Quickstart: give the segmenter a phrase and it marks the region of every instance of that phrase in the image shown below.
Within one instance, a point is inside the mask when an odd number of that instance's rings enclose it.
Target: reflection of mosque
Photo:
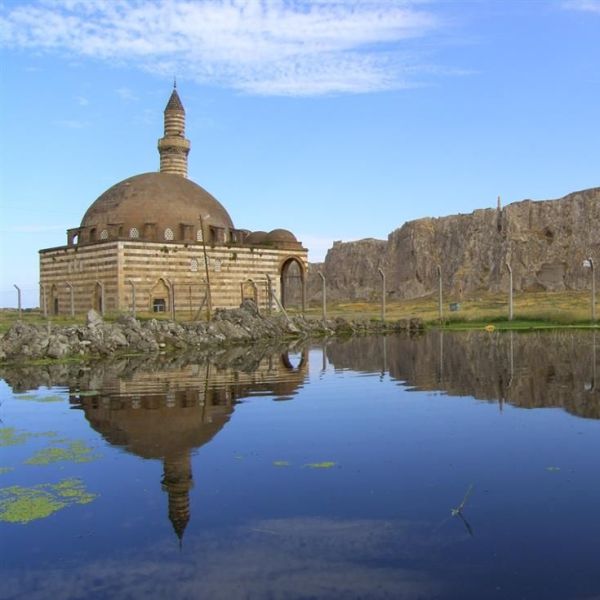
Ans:
[[[294,367],[288,353],[264,358],[251,373],[229,368],[219,369],[210,364],[188,364],[182,367],[156,371],[140,370],[134,371],[129,379],[107,377],[97,388],[98,394],[93,396],[78,392],[71,392],[70,401],[74,406],[83,410],[88,421],[107,441],[143,458],[163,460],[162,488],[168,493],[168,515],[176,534],[181,541],[190,517],[190,491],[193,486],[191,453],[211,440],[229,420],[238,399],[254,395],[269,395],[277,399],[290,399],[303,384],[308,372],[308,361],[303,353],[298,365]]]

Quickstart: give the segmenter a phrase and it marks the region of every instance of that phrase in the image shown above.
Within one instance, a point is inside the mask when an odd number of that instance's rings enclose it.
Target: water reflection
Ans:
[[[30,389],[43,380],[46,385],[69,385],[69,401],[72,408],[82,410],[89,424],[108,442],[142,458],[163,461],[162,489],[168,494],[168,517],[180,542],[190,519],[190,491],[193,487],[192,452],[206,444],[227,424],[239,399],[254,395],[270,395],[276,400],[290,400],[306,380],[308,369],[306,350],[294,351],[282,349],[275,353],[257,357],[253,352],[240,353],[239,349],[220,356],[217,362],[195,363],[191,357],[163,357],[139,358],[77,368],[79,372],[65,365],[56,365],[45,370],[26,368],[3,374],[7,381],[12,382],[14,392]]]
[[[596,516],[600,493],[597,483],[600,423],[571,418],[559,411],[507,410],[500,416],[495,407],[441,396],[470,396],[500,407],[561,407],[577,416],[600,418],[596,338],[592,333],[554,332],[534,334],[433,332],[417,337],[364,337],[304,347],[235,349],[204,355],[138,357],[99,363],[0,368],[0,373],[14,393],[52,385],[68,390],[70,412],[64,401],[36,404],[7,393],[1,416],[18,433],[32,427],[28,445],[10,447],[3,458],[15,470],[3,475],[7,486],[57,481],[65,476],[79,477],[98,498],[92,504],[64,510],[26,526],[3,524],[11,550],[2,580],[11,597],[118,598],[134,597],[287,598],[309,597],[380,598],[594,597],[598,591],[595,552],[600,531]],[[71,439],[83,438],[101,458],[89,463],[34,467],[24,462],[41,444],[59,443],[32,433],[54,428]],[[335,468],[313,470],[306,465],[331,461]],[[549,554],[558,568],[548,572]],[[241,407],[247,397],[262,397]],[[186,540],[180,553],[175,540]]]
[[[577,416],[596,419],[600,419],[600,391],[597,381],[597,336],[595,332],[588,332],[490,333],[477,331],[466,333],[435,332],[415,338],[396,336],[385,338],[355,338],[327,346],[327,360],[338,369],[350,369],[361,372],[386,373],[392,378],[416,390],[446,393],[451,396],[472,396],[476,399],[499,403],[500,410],[505,402],[523,408],[560,407]]]

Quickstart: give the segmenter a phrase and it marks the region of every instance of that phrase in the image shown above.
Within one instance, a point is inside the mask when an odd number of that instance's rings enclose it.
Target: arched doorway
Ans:
[[[288,259],[282,264],[280,277],[281,283],[281,303],[284,308],[296,308],[304,311],[305,307],[305,279],[304,268],[299,259],[293,257]]]
[[[167,313],[170,309],[170,300],[171,292],[170,287],[163,278],[159,278],[151,289],[150,294],[150,311],[154,313]]]

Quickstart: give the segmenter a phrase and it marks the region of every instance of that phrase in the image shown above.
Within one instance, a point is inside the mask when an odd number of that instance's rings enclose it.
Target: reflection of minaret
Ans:
[[[193,486],[191,458],[189,450],[182,453],[166,456],[164,460],[164,467],[162,483],[162,489],[168,493],[169,517],[175,532],[181,543],[185,530],[190,518],[190,505],[189,492]]]

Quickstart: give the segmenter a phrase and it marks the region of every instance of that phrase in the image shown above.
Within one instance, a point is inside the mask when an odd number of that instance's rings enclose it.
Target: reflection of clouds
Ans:
[[[82,565],[68,565],[63,569],[31,569],[18,573],[5,573],[2,583],[9,597],[22,595],[31,600],[58,598],[203,598],[220,599],[249,598],[433,598],[442,592],[442,582],[432,580],[425,568],[415,568],[415,563],[428,565],[450,540],[427,525],[396,520],[337,520],[322,518],[293,518],[257,521],[224,531],[218,529],[215,536],[207,531],[188,537],[180,554],[172,542],[166,540],[145,550],[143,556],[128,548],[126,556],[95,560]]]

